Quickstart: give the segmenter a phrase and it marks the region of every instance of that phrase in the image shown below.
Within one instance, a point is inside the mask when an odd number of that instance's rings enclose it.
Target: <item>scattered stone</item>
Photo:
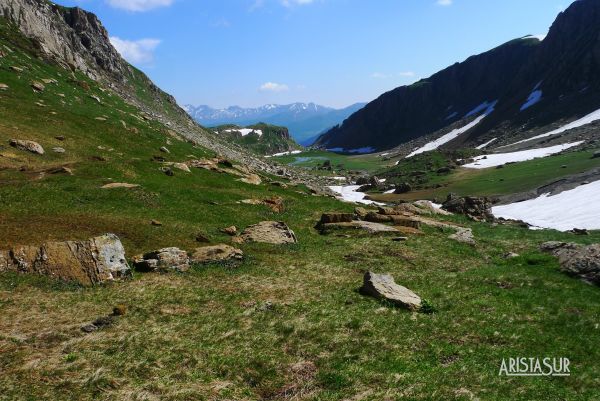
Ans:
[[[352,222],[354,219],[354,215],[350,213],[323,213],[320,220],[319,224],[339,223],[344,222]]]
[[[160,170],[165,174],[170,177],[172,177],[174,176],[174,172],[171,168],[167,167],[162,167]]]
[[[137,270],[147,272],[172,272],[170,271],[184,272],[188,271],[190,267],[187,252],[175,247],[170,247],[147,253],[141,256],[134,257],[134,266]]]
[[[233,236],[237,235],[237,230],[238,230],[236,226],[229,226],[231,227],[227,227],[220,230],[221,232],[231,236]]]
[[[452,215],[452,213],[435,206],[432,202],[424,200],[414,201],[413,205],[418,208],[417,214],[425,214],[442,215],[446,216],[448,215]]]
[[[62,166],[60,167],[48,170],[48,173],[53,174],[64,174],[73,175],[73,172],[71,168],[64,166]]]
[[[471,228],[458,228],[457,232],[449,236],[448,238],[454,240],[458,242],[463,243],[474,246],[476,243],[473,233]]]
[[[45,90],[45,85],[40,82],[36,81],[32,81],[31,84],[30,84],[33,89],[38,92],[41,92]]]
[[[260,185],[262,182],[261,178],[256,174],[248,174],[248,175],[240,179],[239,181],[249,184],[254,185]]]
[[[544,243],[540,246],[540,249],[557,257],[561,267],[561,271],[569,275],[580,278],[596,285],[600,285],[600,244],[594,244],[586,246],[577,244],[553,241]]]
[[[447,167],[442,167],[437,170],[436,173],[439,174],[446,174],[450,172],[451,170],[451,168],[446,166]]]
[[[124,248],[118,237],[113,234],[105,234],[105,235],[82,241],[49,242],[38,246],[25,246],[15,247],[7,251],[0,251],[0,271],[11,271],[45,275],[65,281],[76,282],[83,285],[92,285],[124,278],[128,278],[132,275],[130,268],[126,261]]]
[[[160,149],[161,152],[169,154],[170,152],[168,148],[167,150],[167,148],[163,146],[164,147],[160,147],[159,151]]]
[[[196,242],[203,243],[210,243],[211,241],[209,237],[205,234],[201,232],[200,232],[196,234],[195,238]]]
[[[593,153],[592,158],[592,159],[599,158],[600,158],[600,151],[597,151]]]
[[[492,204],[489,198],[483,197],[459,197],[454,194],[449,194],[446,201],[443,203],[442,208],[447,211],[465,215],[474,220],[479,221],[494,221],[494,217],[491,211]]]
[[[59,153],[64,153],[67,151],[64,148],[60,147],[55,147],[51,149],[54,151],[52,152]]]
[[[136,184],[124,183],[110,183],[102,186],[101,189],[106,189],[125,188],[136,188],[140,186],[141,185]]]
[[[362,207],[356,207],[354,210],[355,215],[359,218],[362,219],[366,218],[366,217],[370,211]]]
[[[3,83],[0,83],[0,90],[5,91],[9,89],[9,86]]]
[[[95,120],[100,121],[107,121],[107,118],[103,117],[96,117]]]
[[[220,245],[209,246],[197,248],[193,253],[190,259],[192,263],[205,263],[226,262],[240,260],[243,258],[243,253],[241,250],[225,244],[218,244]]]
[[[402,183],[397,185],[394,191],[394,194],[403,194],[412,191],[412,186],[408,183]]]
[[[24,70],[23,68],[15,66],[10,66],[9,68],[13,71],[19,73],[23,72]]]
[[[504,260],[505,259],[511,259],[521,256],[518,254],[513,252],[509,252],[503,255]]]
[[[45,84],[49,85],[50,84],[57,84],[58,82],[57,80],[53,79],[42,79],[41,81]]]
[[[276,244],[285,244],[296,243],[298,242],[295,234],[284,222],[268,221],[264,221],[257,224],[247,227],[238,237],[234,237],[233,241],[239,243],[250,242],[254,242]]]
[[[127,306],[122,304],[121,304],[114,306],[112,315],[115,316],[124,316],[127,312]]]
[[[384,300],[392,303],[397,306],[405,308],[414,311],[420,310],[422,301],[420,297],[411,290],[396,283],[391,275],[385,274],[377,274],[369,271],[364,274],[363,285],[360,289],[361,294],[373,297],[380,300]]]
[[[101,99],[97,96],[95,95],[90,95],[90,98],[94,100],[98,103],[101,103]]]
[[[163,226],[163,223],[157,220],[153,220],[155,219],[151,220],[150,224],[153,226]]]
[[[391,241],[398,242],[404,242],[408,240],[408,237],[395,237],[391,239],[393,240]]]
[[[39,143],[28,140],[24,140],[12,139],[8,142],[11,146],[21,150],[26,151],[40,155],[43,155],[45,152],[43,148]]]
[[[173,167],[182,171],[190,173],[191,171],[187,164],[183,163],[173,163],[172,165]]]
[[[264,204],[268,207],[275,213],[283,213],[285,210],[284,201],[283,203],[283,198],[276,196],[272,196],[274,197],[267,198],[263,200],[263,204]]]
[[[397,235],[400,232],[397,228],[387,225],[379,223],[364,221],[354,221],[350,222],[321,224],[319,227],[321,234],[327,234],[332,231],[340,230],[363,231],[370,235],[387,234]]]

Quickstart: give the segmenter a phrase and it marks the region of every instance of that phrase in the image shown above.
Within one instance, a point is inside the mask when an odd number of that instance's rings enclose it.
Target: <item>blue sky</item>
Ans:
[[[488,50],[509,40],[529,34],[545,34],[558,13],[570,4],[569,0],[56,0],[61,5],[78,5],[97,14],[107,28],[112,39],[126,59],[144,71],[162,88],[175,96],[180,104],[205,104],[215,107],[238,105],[246,107],[272,103],[312,102],[340,108],[359,101],[368,101],[393,88],[414,82],[468,56]]]

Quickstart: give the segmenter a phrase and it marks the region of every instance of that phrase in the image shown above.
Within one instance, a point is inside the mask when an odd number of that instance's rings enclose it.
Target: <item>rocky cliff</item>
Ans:
[[[410,86],[401,87],[383,95],[322,136],[317,143],[320,147],[352,149],[370,147],[380,150],[396,146],[435,132],[446,129],[466,118],[491,110],[484,106],[496,101],[494,111],[479,124],[446,146],[453,147],[478,144],[481,136],[491,132],[499,138],[498,144],[516,137],[535,135],[537,131],[559,120],[580,117],[600,107],[600,0],[579,0],[558,16],[544,41],[531,36],[511,41],[493,50],[470,58]],[[525,108],[531,95],[534,100]]]

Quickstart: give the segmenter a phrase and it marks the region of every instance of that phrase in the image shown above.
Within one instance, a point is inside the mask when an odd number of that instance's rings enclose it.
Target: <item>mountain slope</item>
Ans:
[[[302,141],[321,133],[327,129],[340,123],[354,112],[364,106],[364,103],[357,103],[346,108],[337,110],[332,108],[311,103],[294,103],[287,105],[277,105],[271,104],[255,108],[243,108],[236,106],[232,106],[225,109],[214,109],[206,105],[198,106],[187,105],[183,107],[197,122],[206,126],[217,126],[227,124],[233,124],[241,126],[245,126],[263,122],[275,125],[288,127],[293,138],[297,141]]]
[[[600,23],[600,3],[596,0],[579,0],[558,16],[543,42],[532,36],[514,40],[488,52],[471,57],[411,86],[398,88],[381,96],[347,119],[345,123],[325,133],[316,143],[322,147],[351,149],[369,147],[379,150],[393,147],[444,129],[466,117],[472,117],[478,113],[469,114],[479,106],[497,101],[494,111],[479,124],[445,145],[449,147],[479,144],[492,137],[498,137],[497,145],[505,144],[515,138],[526,138],[562,119],[569,120],[582,116],[600,107],[600,53],[599,49]]]
[[[220,138],[225,138],[228,142],[240,145],[242,148],[260,155],[268,155],[295,150],[300,148],[290,136],[287,128],[263,123],[259,123],[245,127],[240,127],[236,125],[224,125],[212,128]]]

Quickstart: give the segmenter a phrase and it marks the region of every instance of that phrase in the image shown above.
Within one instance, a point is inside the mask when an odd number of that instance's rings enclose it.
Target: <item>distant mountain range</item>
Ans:
[[[294,104],[282,105],[270,104],[255,108],[245,108],[234,106],[223,109],[215,109],[205,105],[196,106],[188,105],[182,107],[199,123],[208,127],[218,126],[226,124],[234,124],[240,126],[246,126],[259,123],[264,123],[287,127],[292,137],[299,143],[306,146],[312,144],[321,133],[341,123],[352,114],[363,107],[367,103],[357,103],[342,109],[336,109],[311,103],[292,103]]]
[[[419,141],[449,133],[454,129],[453,138],[444,144],[448,149],[481,145],[491,140],[498,146],[539,135],[559,127],[562,123],[579,119],[600,109],[600,0],[578,0],[558,15],[545,38],[531,35],[511,41],[485,53],[470,57],[412,85],[400,87],[382,95],[319,138],[316,145],[324,148],[349,150],[362,149],[378,151],[406,145],[406,152],[412,151]]]

